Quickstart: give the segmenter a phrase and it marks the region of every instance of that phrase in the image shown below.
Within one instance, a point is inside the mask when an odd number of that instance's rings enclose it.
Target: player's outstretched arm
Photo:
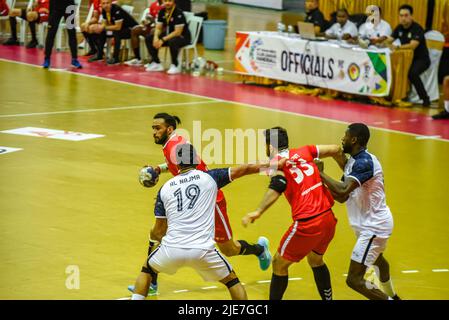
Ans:
[[[244,227],[247,227],[249,223],[254,223],[255,220],[259,219],[266,210],[273,204],[278,200],[281,195],[282,194],[272,189],[268,189],[264,196],[264,197],[259,206],[257,210],[250,213],[249,213],[242,218],[242,223]]]
[[[322,158],[331,157],[335,160],[342,170],[343,170],[346,164],[347,160],[347,158],[342,149],[341,146],[335,145],[317,145],[317,149],[319,150],[319,158]]]
[[[255,174],[263,171],[268,169],[271,163],[267,162],[266,163],[248,164],[244,164],[239,166],[233,167],[230,168],[230,174],[231,180],[233,180],[237,179],[246,175]]]

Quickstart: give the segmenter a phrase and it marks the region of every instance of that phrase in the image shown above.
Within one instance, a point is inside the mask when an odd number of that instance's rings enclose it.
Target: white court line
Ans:
[[[210,286],[208,287],[203,287],[200,289],[207,290],[219,288],[216,286]]]
[[[407,274],[415,273],[419,273],[419,271],[417,270],[405,270],[401,271],[402,273]]]
[[[182,293],[190,291],[186,289],[181,289],[183,290],[176,290],[172,292],[174,293]]]
[[[265,283],[269,283],[272,281],[270,280],[261,280],[259,281],[256,282],[260,284]]]
[[[438,135],[433,135],[435,136],[418,136],[417,135],[416,140],[437,140],[442,137]]]
[[[303,279],[299,277],[297,278],[290,278],[287,280],[292,281],[298,281]]]
[[[246,103],[232,101],[209,97],[191,93],[187,93],[173,90],[160,88],[133,83],[131,83],[124,81],[96,76],[80,73],[72,72],[68,71],[68,73],[75,74],[81,76],[124,84],[127,85],[156,90],[172,93],[213,100],[231,104],[244,106],[256,109],[268,111],[273,112],[282,113],[300,117],[324,121],[334,123],[347,125],[351,122],[347,122],[338,120],[315,116],[307,115],[296,113],[290,111],[280,110],[267,107],[263,107]],[[373,129],[381,131],[395,133],[415,137],[420,135],[397,130],[389,129],[385,128],[371,127]],[[16,61],[0,58],[0,62],[1,61],[23,65],[29,66],[41,69],[43,68],[41,66],[22,62]],[[436,139],[435,140],[443,142],[449,142],[449,139],[444,139]],[[432,120],[431,118],[428,120]]]
[[[399,120],[393,120],[391,121],[390,122],[390,123],[395,124],[401,123],[403,121]]]
[[[181,106],[199,104],[207,104],[220,103],[217,101],[199,101],[197,102],[171,103],[165,104],[146,105],[136,106],[113,107],[109,108],[86,109],[76,110],[68,110],[51,112],[31,113],[20,114],[0,115],[0,118],[23,117],[30,116],[50,115],[57,114],[81,113],[91,112],[112,111],[140,109],[155,108],[173,106]]]
[[[115,300],[131,300],[131,297],[122,297],[124,298],[119,298]]]
[[[432,269],[432,272],[438,273],[441,272],[449,272],[449,269]]]

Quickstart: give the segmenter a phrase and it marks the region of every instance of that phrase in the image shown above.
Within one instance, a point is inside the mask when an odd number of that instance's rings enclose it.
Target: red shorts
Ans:
[[[325,213],[317,217],[307,221],[295,221],[289,229],[284,235],[279,245],[278,252],[283,258],[292,262],[298,262],[308,255],[312,251],[320,255],[324,254],[334,236],[337,221],[331,209]]]
[[[215,211],[215,241],[218,243],[223,243],[229,241],[232,237],[232,231],[227,213],[226,200],[223,195],[222,200],[217,201]]]

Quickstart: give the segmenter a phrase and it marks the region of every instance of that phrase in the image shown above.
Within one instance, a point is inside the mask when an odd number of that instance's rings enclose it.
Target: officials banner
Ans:
[[[310,41],[295,37],[289,37],[273,32],[237,32],[236,37],[235,71],[241,74],[264,77],[294,83],[330,89],[348,93],[369,96],[389,96],[392,80],[391,71],[390,50],[386,49],[367,50],[357,47],[325,41]]]

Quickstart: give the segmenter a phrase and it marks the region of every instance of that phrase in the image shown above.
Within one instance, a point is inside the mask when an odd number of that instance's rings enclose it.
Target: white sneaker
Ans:
[[[159,63],[156,63],[152,62],[145,70],[148,72],[155,72],[164,71],[164,70],[163,66]]]
[[[171,74],[172,75],[181,73],[181,68],[178,66],[174,66],[176,65],[171,64],[169,70],[168,69],[167,74]]]
[[[133,59],[124,63],[127,65],[130,66],[140,66],[142,65],[142,61],[136,58]]]

